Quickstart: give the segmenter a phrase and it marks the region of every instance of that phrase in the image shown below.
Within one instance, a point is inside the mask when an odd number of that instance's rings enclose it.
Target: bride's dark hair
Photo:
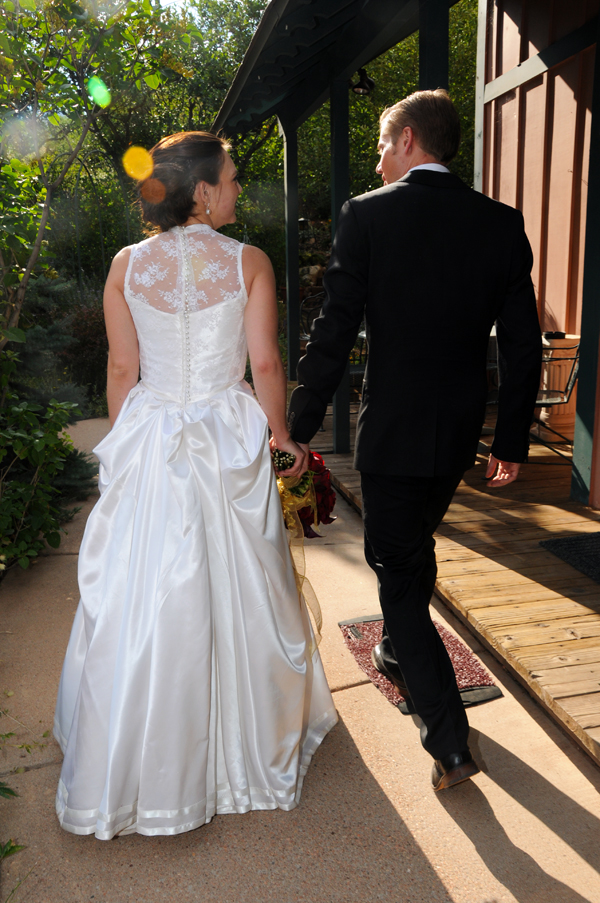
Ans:
[[[229,145],[224,139],[207,131],[179,132],[162,139],[150,151],[154,166],[152,174],[138,184],[141,207],[144,219],[164,232],[177,225],[181,225],[189,219],[195,205],[194,192],[198,182],[204,181],[211,185],[218,184]]]

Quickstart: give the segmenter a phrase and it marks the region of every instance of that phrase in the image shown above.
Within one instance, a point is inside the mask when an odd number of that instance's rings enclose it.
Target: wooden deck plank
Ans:
[[[591,584],[588,578],[584,578],[573,581],[558,579],[553,580],[548,587],[528,579],[516,584],[509,579],[501,581],[489,582],[474,587],[472,580],[464,578],[464,588],[461,588],[461,581],[454,581],[454,593],[460,598],[470,599],[473,604],[479,604],[478,600],[495,599],[503,599],[507,602],[523,601],[525,597],[544,599],[558,599],[566,597],[577,599],[582,599],[585,605],[588,595],[594,599],[598,598],[597,588]]]
[[[556,668],[563,669],[576,664],[591,664],[600,663],[600,645],[595,637],[577,640],[572,640],[568,643],[558,643],[531,649],[524,655],[522,650],[519,656],[522,663],[528,667],[532,672]]]
[[[473,532],[466,534],[461,531],[453,533],[436,534],[436,552],[439,559],[446,550],[462,549],[481,554],[492,554],[496,551],[507,553],[520,553],[532,551],[542,551],[539,527],[531,531],[524,530],[517,533],[513,531],[502,533],[494,533],[493,538],[484,532],[477,533]],[[543,539],[553,539],[571,535],[584,535],[596,533],[600,533],[600,523],[590,522],[585,522],[565,530],[560,527],[554,530],[554,525],[545,525]]]
[[[558,669],[554,668],[548,669],[535,669],[532,673],[532,677],[539,681],[541,685],[551,689],[554,697],[581,695],[600,692],[600,663],[562,667]]]
[[[473,558],[460,558],[438,561],[438,572],[440,576],[449,577],[480,573],[484,575],[512,571],[530,579],[541,577],[551,578],[553,576],[561,577],[564,573],[563,563],[549,552],[544,551],[539,553],[532,553],[526,556],[512,555],[488,557],[480,556]],[[568,564],[566,566],[576,579],[579,573]]]
[[[566,590],[571,598],[574,594],[578,597],[592,595],[587,580],[571,580],[567,577],[556,576],[551,580],[547,580],[537,585],[534,579],[516,572],[496,571],[488,574],[467,574],[451,576],[438,579],[438,584],[446,586],[463,598],[471,595],[475,598],[483,596],[488,592],[493,595],[496,590],[502,590],[515,595],[537,589],[542,593],[544,585],[548,590],[564,595]]]
[[[600,692],[589,694],[572,696],[561,699],[561,704],[568,713],[573,717],[579,719],[588,727],[600,727]]]
[[[514,606],[528,602],[533,603],[545,603],[551,611],[558,611],[558,606],[569,601],[575,601],[582,604],[587,609],[597,612],[599,608],[596,596],[591,594],[574,598],[572,593],[557,594],[540,589],[540,591],[517,595],[509,594],[505,596],[499,594],[495,596],[485,595],[473,600],[468,593],[458,596],[465,609],[477,616],[480,611],[497,608],[503,611]]]
[[[545,602],[533,602],[521,603],[511,606],[496,606],[489,608],[477,609],[477,621],[490,629],[495,628],[503,630],[509,630],[513,627],[532,623],[536,628],[543,623],[547,624],[573,617],[577,617],[581,612],[581,606],[577,602],[566,599],[562,602],[549,604]],[[584,612],[593,615],[593,611],[584,607]]]
[[[527,625],[514,625],[509,629],[495,631],[495,638],[498,643],[512,650],[521,649],[559,642],[565,642],[587,638],[593,638],[600,642],[600,617],[595,615],[587,617],[583,616],[558,620],[541,624]],[[476,618],[472,617],[469,620],[473,625],[477,623]]]

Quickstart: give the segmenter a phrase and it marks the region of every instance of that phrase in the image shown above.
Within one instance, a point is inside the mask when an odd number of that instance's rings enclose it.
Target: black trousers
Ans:
[[[384,636],[382,647],[386,664],[392,671],[399,668],[418,714],[422,720],[421,740],[425,749],[436,759],[467,749],[469,727],[450,659],[430,616],[429,605],[434,588],[437,570],[433,534],[446,512],[463,474],[426,478],[361,473],[366,560],[377,576],[380,601],[384,620]]]

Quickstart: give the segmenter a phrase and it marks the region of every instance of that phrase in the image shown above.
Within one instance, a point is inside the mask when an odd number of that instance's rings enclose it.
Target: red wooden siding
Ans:
[[[483,192],[522,210],[534,255],[533,278],[537,293],[543,329],[578,334],[580,325],[587,175],[589,152],[591,94],[595,47],[591,47],[485,104],[484,112],[484,155]],[[486,51],[486,84],[505,74],[592,19],[599,12],[600,0],[489,0]]]

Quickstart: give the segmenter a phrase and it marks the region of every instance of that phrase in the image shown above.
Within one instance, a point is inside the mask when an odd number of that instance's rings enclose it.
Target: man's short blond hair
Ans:
[[[424,152],[434,157],[443,164],[449,163],[457,154],[460,142],[460,124],[457,112],[447,92],[443,89],[417,91],[396,104],[384,110],[380,117],[381,130],[389,134],[395,143],[407,126],[411,128],[418,144]]]

